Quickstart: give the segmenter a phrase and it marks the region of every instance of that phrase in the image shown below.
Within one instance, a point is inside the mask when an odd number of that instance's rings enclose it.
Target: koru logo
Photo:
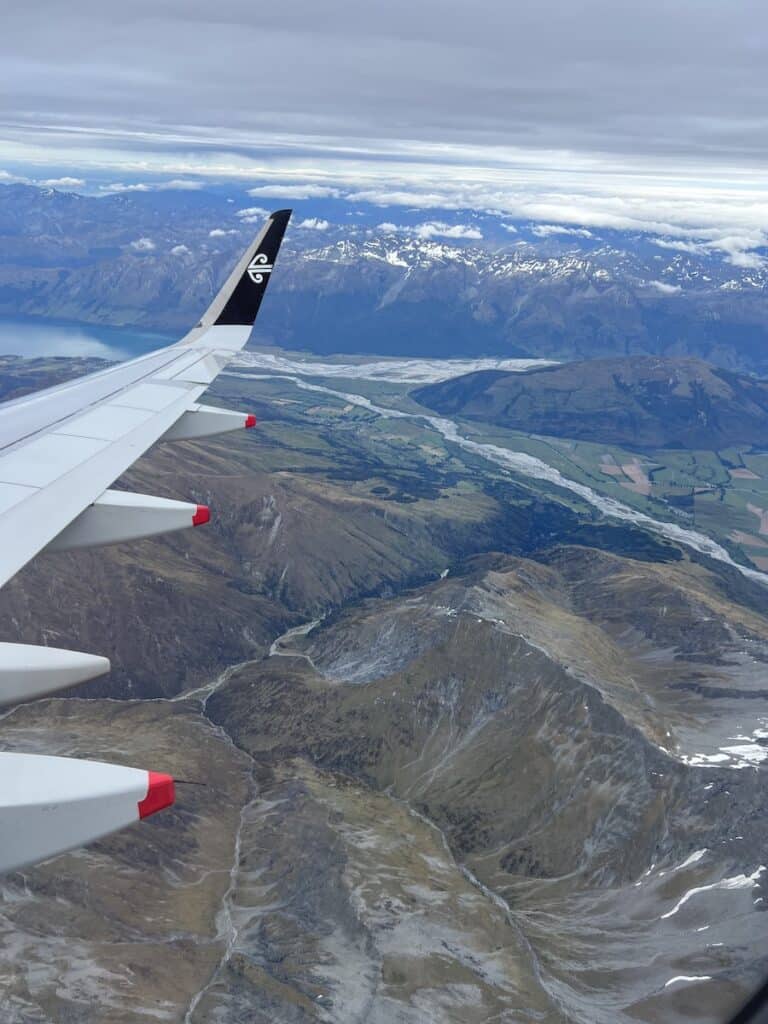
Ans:
[[[274,265],[268,262],[268,258],[264,253],[259,253],[253,259],[247,267],[247,272],[252,281],[256,284],[260,284],[264,282],[264,275],[270,273]]]

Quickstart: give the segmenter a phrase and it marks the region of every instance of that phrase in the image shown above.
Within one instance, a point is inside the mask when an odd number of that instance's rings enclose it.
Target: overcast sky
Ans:
[[[4,1],[0,44],[0,165],[65,167],[77,172],[100,166],[119,176],[149,172],[317,182],[362,190],[468,200],[508,209],[512,193],[532,204],[559,205],[558,219],[638,215],[642,221],[700,226],[761,232],[768,228],[768,6],[761,0],[537,0],[524,4],[508,0],[283,0],[267,5],[252,0],[66,0]],[[679,202],[690,203],[681,220]]]

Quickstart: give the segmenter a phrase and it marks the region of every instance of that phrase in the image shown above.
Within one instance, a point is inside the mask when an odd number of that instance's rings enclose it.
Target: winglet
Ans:
[[[217,325],[253,325],[268,284],[292,210],[282,210],[271,214],[264,227],[254,242],[248,249],[202,318],[200,326],[207,327]]]

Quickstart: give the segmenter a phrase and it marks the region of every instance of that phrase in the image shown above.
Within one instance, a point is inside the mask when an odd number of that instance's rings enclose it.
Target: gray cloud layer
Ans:
[[[93,126],[184,129],[215,141],[217,132],[261,140],[274,133],[333,136],[349,143],[372,137],[449,144],[526,147],[751,163],[768,157],[767,75],[768,10],[762,0],[545,0],[523,4],[509,0],[324,0],[283,0],[269,5],[246,0],[133,0],[129,3],[89,0],[21,2],[5,0],[0,41],[0,118],[6,122],[51,121]]]
[[[279,199],[333,199],[442,211],[472,209],[554,225],[645,230],[664,237],[659,244],[718,251],[743,268],[762,265],[768,240],[768,8],[763,0],[478,0],[281,0],[268,6],[251,0],[79,0],[5,1],[0,41],[0,169],[0,182],[20,177],[50,183],[81,177],[101,192],[196,187],[204,181],[247,181],[252,187],[245,208]],[[436,216],[423,230],[458,230]]]

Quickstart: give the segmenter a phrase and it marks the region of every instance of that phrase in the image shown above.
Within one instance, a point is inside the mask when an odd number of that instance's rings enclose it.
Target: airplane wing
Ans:
[[[237,351],[245,346],[267,287],[291,212],[285,209],[271,215],[197,325],[178,343],[91,375],[0,405],[0,536],[8,539],[0,548],[0,587],[39,552],[120,542],[208,522],[209,512],[204,506],[109,489],[111,484],[157,441],[198,438],[255,425],[255,417],[201,405],[197,400]],[[0,756],[0,872],[36,861],[92,840],[172,804],[173,779],[160,773],[72,759],[2,752]],[[0,643],[0,704],[10,704],[55,692],[109,671],[108,659],[95,655],[12,643]]]

